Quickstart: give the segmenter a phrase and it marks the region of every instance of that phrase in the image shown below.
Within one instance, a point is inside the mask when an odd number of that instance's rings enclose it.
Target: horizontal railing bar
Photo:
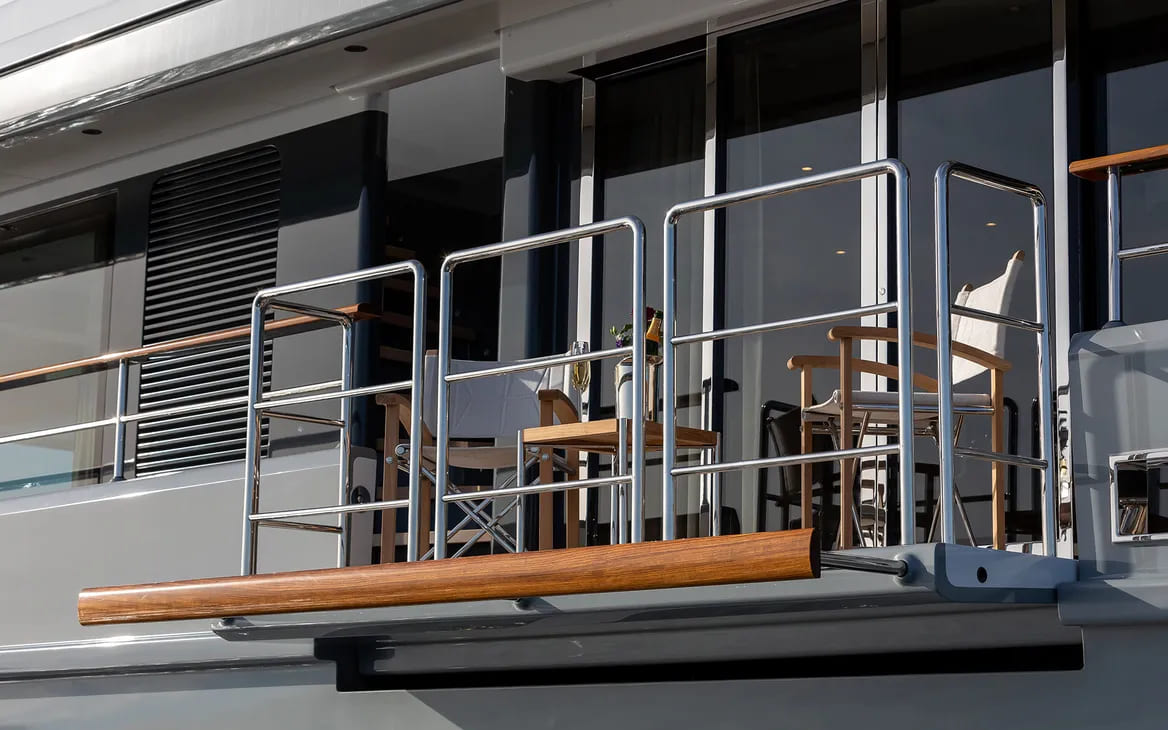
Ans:
[[[125,415],[122,420],[126,422],[135,422],[151,420],[157,418],[166,418],[183,415],[197,415],[204,412],[235,407],[243,408],[247,402],[247,396],[237,396],[206,402],[160,409],[154,409]]]
[[[624,230],[633,230],[640,227],[640,223],[630,218],[618,218],[582,226],[505,242],[465,249],[450,254],[445,258],[444,268],[449,271],[459,264],[511,254],[551,245],[574,242],[587,238],[604,235]]]
[[[261,402],[278,398],[289,397],[305,393],[316,392],[336,388],[340,388],[342,384],[342,380],[334,380],[271,391],[264,394],[264,398]]]
[[[1044,469],[1048,466],[1046,460],[1037,458],[995,452],[967,447],[954,447],[954,455],[988,461],[997,462],[1030,468]]]
[[[1044,332],[1044,327],[1042,323],[971,308],[959,305],[950,305],[951,314],[962,316],[1038,333]]]
[[[324,417],[273,410],[266,410],[265,415],[272,418],[332,427],[337,428],[344,428],[346,424],[343,420]]]
[[[407,380],[392,383],[380,384],[308,395],[277,399],[268,399],[254,404],[253,408],[260,411],[289,406],[354,397],[358,397],[396,391],[408,390],[412,386],[412,382]]]
[[[807,176],[788,181],[710,196],[676,205],[667,212],[666,223],[672,223],[687,214],[724,208],[743,203],[775,197],[795,192],[833,185],[839,183],[858,181],[881,174],[904,174],[904,167],[896,160],[880,160],[836,171]]]
[[[257,298],[265,298],[270,299],[293,293],[299,293],[349,283],[355,283],[405,274],[423,274],[421,265],[417,261],[407,260],[342,274],[333,275],[312,280],[272,287],[262,290],[257,294]]]
[[[285,311],[318,319],[331,321],[342,324],[352,323],[352,317],[342,312],[329,308],[277,299],[271,299],[266,302],[267,308]]]
[[[1121,261],[1131,259],[1168,253],[1168,242],[1164,242],[1145,246],[1118,250],[1117,255]]]
[[[446,378],[447,383],[452,383],[479,378],[540,369],[579,362],[599,360],[624,355],[631,355],[633,349],[629,346],[578,354],[559,355],[528,359],[498,367],[448,374]]]
[[[324,532],[332,534],[342,534],[343,529],[339,526],[321,525],[310,523],[305,523],[273,519],[260,522],[263,526],[285,529],[301,530],[317,532]]]
[[[447,494],[443,496],[443,501],[448,503],[490,499],[507,496],[533,494],[603,486],[609,486],[622,483],[630,483],[632,479],[631,475],[615,476],[572,481],[558,482],[504,488],[485,491]]]
[[[821,314],[744,326],[677,336],[672,337],[674,346],[725,339],[733,337],[764,333],[874,315],[895,312],[898,306],[896,301],[874,305],[869,305],[847,310],[842,310]]]
[[[867,557],[832,551],[821,552],[821,566],[832,568],[892,575],[903,578],[908,572],[908,564],[903,560],[871,557]]]
[[[705,474],[780,466],[786,466],[831,461],[868,456],[896,454],[899,450],[898,444],[888,444],[806,454],[708,464],[674,468],[672,472],[674,476],[679,476]]]
[[[0,445],[61,435],[87,430],[107,427],[116,425],[118,421],[116,417],[101,420],[69,425],[0,437]]]
[[[333,515],[390,509],[404,508],[409,506],[409,499],[399,499],[383,501],[298,509],[249,514],[249,520],[260,522],[283,519],[328,515]]]
[[[1038,186],[1021,180],[963,163],[951,162],[947,166],[948,174],[959,179],[985,187],[1026,197],[1036,202],[1045,204],[1045,197]]]

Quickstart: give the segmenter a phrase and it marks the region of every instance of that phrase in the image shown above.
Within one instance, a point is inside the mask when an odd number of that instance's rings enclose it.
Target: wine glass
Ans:
[[[583,396],[590,384],[591,364],[589,360],[570,363],[569,381],[573,389]],[[588,341],[574,341],[568,354],[576,356],[586,354],[590,351]]]

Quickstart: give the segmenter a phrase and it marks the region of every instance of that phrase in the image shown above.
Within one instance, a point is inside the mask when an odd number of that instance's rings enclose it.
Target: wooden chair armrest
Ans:
[[[579,416],[575,406],[563,391],[555,389],[547,389],[538,391],[538,399],[541,403],[550,402],[555,418],[561,423],[574,423],[579,422]]]
[[[789,370],[800,370],[805,368],[838,370],[840,366],[839,358],[835,356],[802,355],[789,358],[787,365]],[[897,367],[886,363],[882,363],[856,358],[851,361],[853,370],[859,372],[895,379],[899,379],[899,373]],[[932,377],[918,373],[914,373],[913,378],[914,388],[924,392],[937,393],[937,381]]]
[[[852,340],[871,340],[891,342],[897,342],[897,330],[893,328],[855,326],[833,327],[828,333],[828,339],[833,341]],[[991,370],[1008,371],[1013,366],[1009,361],[977,348],[958,342],[952,342],[952,354]],[[937,346],[936,336],[930,334],[913,332],[913,345],[935,350]]]
[[[398,393],[379,393],[374,398],[378,405],[397,408],[399,424],[409,432],[411,417],[412,404],[408,398]],[[433,435],[424,422],[421,424],[423,433],[421,434],[424,446],[433,444],[434,439]]]

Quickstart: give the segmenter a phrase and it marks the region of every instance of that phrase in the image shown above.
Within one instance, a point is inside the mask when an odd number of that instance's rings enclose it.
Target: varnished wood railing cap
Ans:
[[[85,625],[200,619],[359,609],[529,597],[662,589],[815,578],[820,575],[819,539],[814,528],[788,531],[712,537],[365,566],[86,589],[78,597],[78,620]]]
[[[250,326],[243,326],[166,341],[124,351],[116,352],[0,375],[0,391],[41,382],[108,369],[116,366],[120,360],[136,360],[186,349],[211,346],[244,339],[250,336]],[[328,325],[328,322],[311,316],[295,316],[268,322],[265,326],[266,336],[286,335]],[[335,309],[355,320],[375,319],[381,314],[373,305],[361,303]]]
[[[1109,168],[1118,167],[1121,173],[1127,175],[1136,174],[1168,168],[1168,145],[1156,146],[1076,161],[1069,165],[1069,172],[1081,178],[1093,181],[1103,181],[1107,179]]]

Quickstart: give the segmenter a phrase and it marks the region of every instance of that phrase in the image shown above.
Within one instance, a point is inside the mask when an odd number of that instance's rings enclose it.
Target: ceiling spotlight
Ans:
[[[358,44],[352,44],[344,47],[343,51],[350,53],[365,53],[368,49],[366,46]]]
[[[985,226],[988,227],[995,227],[999,224],[993,221],[988,221],[990,222],[986,222]]]
[[[805,172],[808,172],[813,170],[813,166],[804,166],[800,168],[802,169],[801,170]]]
[[[845,250],[839,249],[841,250],[836,250],[835,253],[837,255],[843,255],[847,253],[847,251]]]
[[[102,134],[104,132],[100,129],[94,128],[86,128],[81,130],[82,134],[90,136],[97,136]]]

